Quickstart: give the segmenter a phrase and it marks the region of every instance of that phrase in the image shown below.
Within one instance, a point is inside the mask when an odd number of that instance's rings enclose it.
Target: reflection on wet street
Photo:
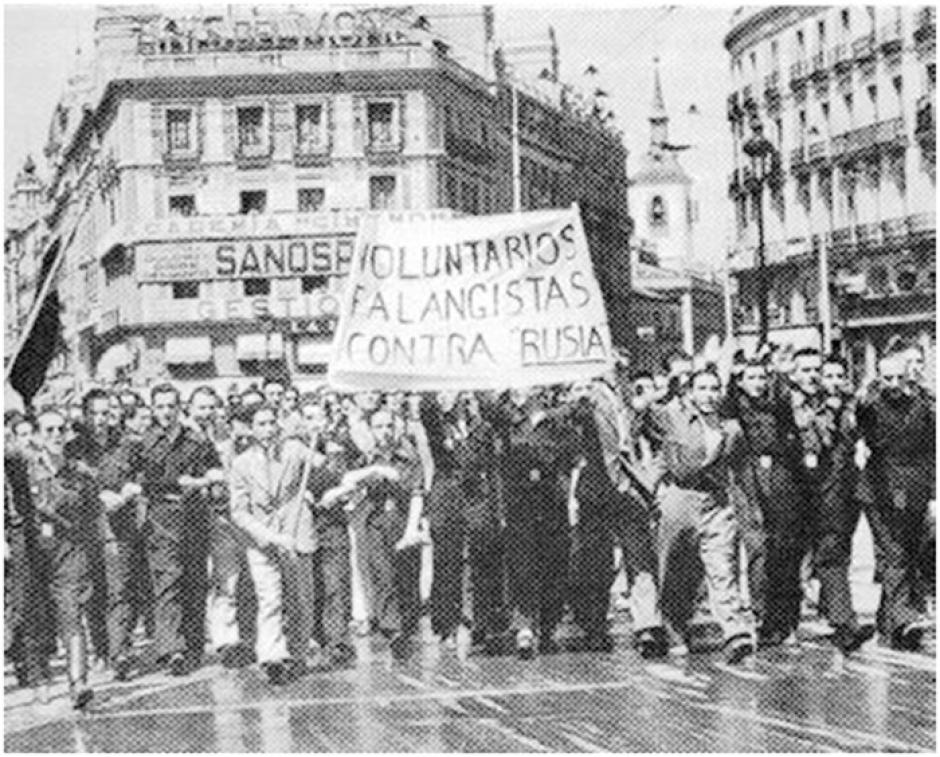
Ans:
[[[511,657],[488,657],[441,650],[429,639],[408,663],[393,663],[387,649],[368,639],[358,639],[359,660],[353,669],[325,674],[310,674],[282,688],[271,688],[254,668],[231,672],[210,664],[186,680],[151,674],[131,683],[100,685],[94,712],[72,716],[63,691],[47,706],[31,705],[23,692],[7,690],[5,698],[5,751],[320,752],[326,751],[405,752],[743,751],[936,751],[936,664],[931,656],[888,651],[871,644],[846,661],[823,639],[806,633],[801,648],[764,650],[744,667],[727,667],[717,653],[646,662],[629,645],[629,635],[621,634],[614,654],[564,653],[523,662]]]

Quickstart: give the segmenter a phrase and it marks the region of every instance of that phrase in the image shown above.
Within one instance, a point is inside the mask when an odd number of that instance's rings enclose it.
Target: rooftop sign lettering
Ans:
[[[240,19],[224,17],[220,15],[174,19],[162,16],[153,20],[138,33],[137,53],[144,55],[165,55],[280,50],[314,50],[336,48],[389,46],[415,44],[413,32],[413,10],[407,6],[379,7],[349,7],[304,13],[283,14],[272,18]]]

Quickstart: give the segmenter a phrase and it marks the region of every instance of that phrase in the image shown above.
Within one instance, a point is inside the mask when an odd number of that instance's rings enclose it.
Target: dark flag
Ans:
[[[25,325],[26,329],[6,370],[6,380],[22,397],[25,404],[29,404],[43,385],[48,368],[54,357],[65,349],[60,316],[61,304],[55,284],[55,280],[60,263],[60,241],[56,240],[47,250],[43,257],[43,263],[37,294]]]

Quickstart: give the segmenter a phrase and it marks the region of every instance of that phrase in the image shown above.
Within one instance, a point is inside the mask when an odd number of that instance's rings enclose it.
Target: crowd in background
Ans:
[[[583,651],[614,652],[608,617],[615,573],[622,568],[628,580],[633,647],[646,659],[688,653],[693,618],[703,602],[721,628],[726,661],[739,664],[760,647],[796,643],[807,578],[819,583],[818,609],[831,625],[833,647],[849,655],[874,635],[891,648],[914,651],[921,647],[934,587],[935,407],[920,348],[897,343],[880,359],[877,377],[852,387],[842,360],[811,350],[765,350],[749,358],[727,347],[696,359],[676,353],[657,375],[612,376],[574,385],[481,392],[340,394],[325,387],[307,394],[278,379],[221,397],[207,385],[183,395],[169,382],[143,393],[127,387],[93,388],[71,402],[5,414],[6,650],[21,683],[45,698],[52,657],[64,650],[73,705],[82,709],[92,700],[88,669],[110,669],[119,681],[143,673],[136,633],[150,639],[157,667],[184,676],[212,658],[231,668],[257,663],[271,685],[355,663],[353,605],[365,608],[363,628],[398,661],[410,657],[423,611],[444,649],[456,649],[460,628],[468,629],[473,653],[530,657],[559,650],[559,627],[568,609],[580,635],[565,643]],[[863,511],[872,530],[881,600],[874,627],[859,623],[848,580],[853,536]],[[429,601],[422,601],[422,560],[430,577]]]

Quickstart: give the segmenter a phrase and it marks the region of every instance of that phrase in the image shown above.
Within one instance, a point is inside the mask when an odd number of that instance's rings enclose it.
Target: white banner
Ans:
[[[359,232],[350,273],[346,282],[329,374],[329,382],[342,390],[397,389],[420,391],[448,389],[483,390],[569,382],[598,376],[611,368],[613,355],[603,300],[593,272],[590,255],[576,205],[572,209],[406,223],[383,218],[364,223]]]

